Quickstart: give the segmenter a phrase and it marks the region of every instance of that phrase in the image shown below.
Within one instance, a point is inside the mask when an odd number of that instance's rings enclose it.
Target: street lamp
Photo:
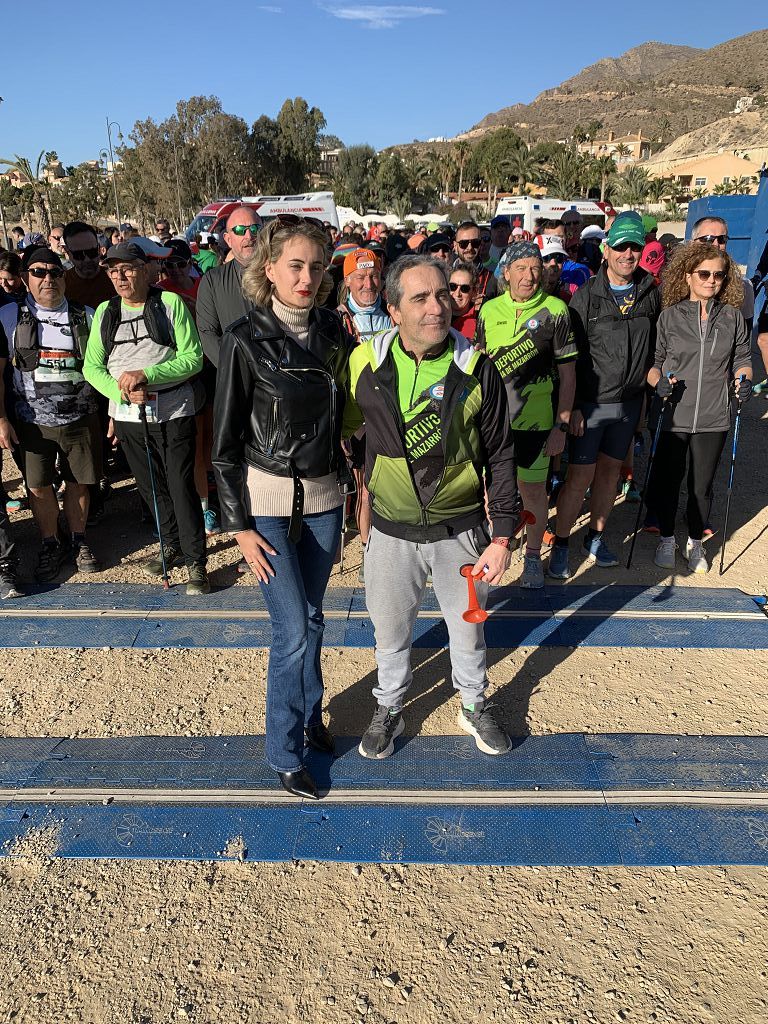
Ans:
[[[106,118],[106,125],[108,140],[108,147],[110,164],[112,169],[112,178],[114,194],[116,215],[118,229],[121,222],[119,207],[118,191],[116,180],[116,169],[115,165],[111,131],[113,127],[117,129],[117,136],[118,140],[122,141],[123,137],[120,126],[117,122],[110,122],[108,115]]]

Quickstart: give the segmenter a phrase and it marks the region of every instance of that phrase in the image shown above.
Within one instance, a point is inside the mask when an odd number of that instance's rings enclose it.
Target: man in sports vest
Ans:
[[[577,351],[567,307],[561,299],[547,294],[542,289],[542,255],[536,241],[518,241],[509,246],[504,255],[503,277],[509,291],[481,307],[476,341],[485,350],[500,372],[507,391],[519,484],[524,506],[536,516],[536,522],[527,528],[527,546],[520,586],[539,590],[545,584],[540,552],[549,507],[546,487],[550,458],[561,454],[564,449],[575,391],[575,362]],[[560,378],[556,422],[553,407],[553,376],[556,369]]]
[[[101,450],[96,395],[83,376],[83,360],[93,310],[65,299],[64,271],[60,257],[46,246],[25,249],[22,260],[22,278],[29,292],[19,304],[11,304],[0,309],[0,358],[10,358],[13,368],[10,401],[5,404],[12,405],[10,440],[18,444],[32,511],[43,540],[34,577],[41,583],[56,578],[67,558],[73,555],[78,571],[86,573],[99,572],[100,566],[84,539],[89,505],[89,486],[97,482],[101,473]],[[60,538],[58,527],[59,506],[53,487],[58,459],[65,486],[64,511],[71,537]]]
[[[366,420],[366,481],[372,501],[372,526],[365,552],[366,603],[375,628],[378,683],[373,692],[378,705],[358,750],[364,757],[381,759],[393,753],[395,737],[403,731],[402,708],[412,677],[410,658],[412,631],[429,573],[448,629],[454,686],[462,696],[458,722],[487,754],[504,754],[511,745],[486,699],[486,651],[482,625],[465,622],[462,615],[467,605],[467,586],[459,571],[464,564],[472,564],[481,603],[486,600],[488,584],[498,584],[510,563],[509,541],[518,520],[519,510],[507,401],[501,378],[490,360],[450,326],[452,313],[446,266],[428,255],[407,255],[391,266],[387,279],[388,307],[396,328],[357,347],[351,357],[346,432]],[[483,479],[486,483],[493,540],[487,531]]]
[[[202,351],[197,330],[181,296],[149,287],[144,249],[133,241],[111,247],[103,259],[118,295],[96,309],[89,339],[84,371],[87,380],[110,401],[109,412],[141,495],[151,509],[154,504],[143,426],[138,411],[142,404],[146,409],[161,529],[168,567],[186,564],[189,576],[187,594],[197,596],[211,591],[206,571],[204,517],[194,484],[195,416],[202,403],[202,392],[195,379],[202,367]],[[161,576],[162,567],[159,557],[148,560],[144,568],[150,575]]]

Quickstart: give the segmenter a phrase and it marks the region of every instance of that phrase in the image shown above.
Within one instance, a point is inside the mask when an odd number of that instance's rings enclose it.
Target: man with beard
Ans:
[[[63,228],[63,237],[72,265],[65,273],[65,289],[68,300],[95,308],[115,295],[115,290],[106,271],[100,264],[100,251],[97,233],[93,227],[81,221],[72,221]]]

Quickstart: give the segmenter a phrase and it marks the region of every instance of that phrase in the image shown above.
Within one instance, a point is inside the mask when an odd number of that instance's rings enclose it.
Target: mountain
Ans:
[[[606,58],[588,67],[572,78],[542,93],[530,104],[514,104],[486,116],[465,135],[473,138],[494,127],[509,126],[516,128],[527,140],[569,138],[576,124],[586,125],[591,120],[601,120],[604,130],[614,130],[617,135],[640,131],[652,138],[658,138],[663,125],[666,137],[673,138],[727,116],[741,97],[768,92],[768,30],[760,30],[705,50],[653,42],[645,43],[616,58]]]

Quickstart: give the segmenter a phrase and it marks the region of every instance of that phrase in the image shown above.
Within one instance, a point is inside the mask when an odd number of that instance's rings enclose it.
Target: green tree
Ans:
[[[471,143],[467,140],[459,140],[453,148],[453,161],[459,173],[457,204],[461,205],[462,199],[464,176],[464,171],[471,156],[472,150]]]
[[[286,99],[277,115],[277,124],[279,131],[279,150],[282,156],[284,165],[283,170],[286,176],[285,188],[291,191],[298,191],[307,187],[310,174],[316,169],[319,158],[319,135],[326,126],[326,118],[317,107],[310,108],[302,96],[294,99]]]
[[[276,121],[263,114],[252,126],[249,141],[249,165],[254,184],[253,189],[254,193],[270,194],[282,192],[279,144],[279,129]]]
[[[396,152],[392,151],[380,157],[375,182],[375,193],[377,201],[380,207],[397,213],[396,206],[407,205],[406,214],[410,212],[411,196],[411,183],[409,175],[402,160]]]
[[[671,188],[671,181],[666,178],[650,178],[647,198],[653,202],[660,202],[665,196],[669,195]]]
[[[528,182],[538,184],[541,173],[541,167],[539,163],[526,148],[522,147],[514,152],[508,159],[507,166],[508,173],[516,183],[520,192],[523,193]]]
[[[474,180],[480,182],[487,193],[487,208],[490,216],[495,206],[496,195],[505,182],[509,180],[509,167],[513,156],[521,150],[527,148],[520,136],[510,128],[502,128],[485,134],[476,145],[472,153],[471,174]]]
[[[572,199],[580,192],[583,178],[583,164],[580,158],[580,154],[572,147],[559,146],[547,163],[545,174],[545,180],[550,194],[559,198],[566,199]]]
[[[605,155],[592,160],[592,165],[595,177],[595,186],[600,188],[600,201],[604,202],[607,198],[609,186],[612,176],[616,174],[616,165],[612,157]]]
[[[638,166],[630,166],[614,177],[614,194],[619,203],[633,207],[642,206],[648,198],[651,188],[651,180],[646,169]]]
[[[378,160],[375,150],[370,145],[355,145],[342,150],[334,173],[333,188],[336,201],[339,205],[351,207],[364,216],[368,208],[372,206],[376,192],[376,179]]]
[[[631,154],[631,149],[625,143],[618,143],[613,150],[613,155],[618,163],[625,161]]]
[[[41,180],[41,175],[45,162],[45,151],[41,151],[37,158],[34,168],[31,161],[27,158],[16,154],[12,160],[0,157],[0,165],[4,165],[18,174],[23,187],[28,190],[21,197],[21,204],[28,212],[34,212],[39,228],[46,236],[50,231],[50,218],[47,203],[48,190],[47,183]]]
[[[71,169],[71,173],[51,191],[51,213],[54,218],[63,222],[76,219],[85,219],[91,223],[114,212],[111,183],[100,167],[85,163]]]
[[[593,119],[588,122],[585,130],[587,138],[592,141],[596,138],[598,133],[603,127],[603,122],[597,119]]]

